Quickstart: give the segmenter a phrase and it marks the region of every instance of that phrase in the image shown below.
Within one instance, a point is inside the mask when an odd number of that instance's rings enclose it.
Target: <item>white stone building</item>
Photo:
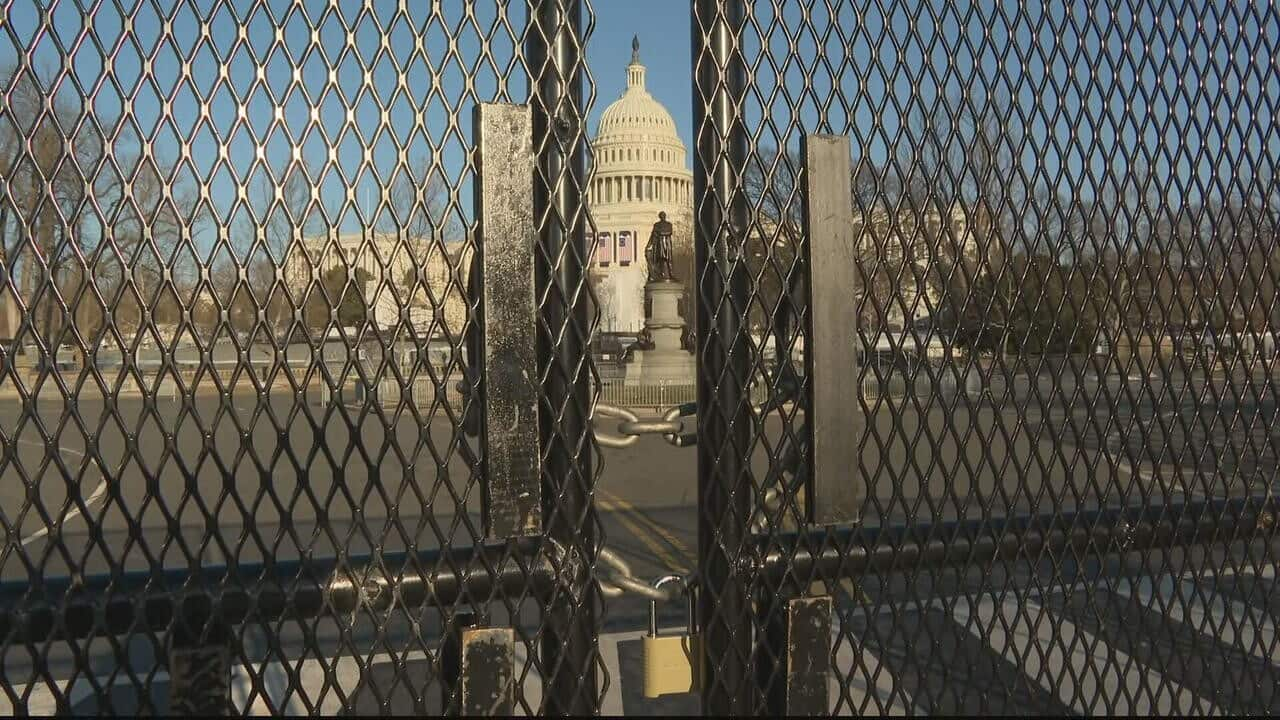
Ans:
[[[597,232],[597,246],[591,263],[593,275],[598,278],[595,289],[600,308],[602,332],[637,332],[644,327],[644,287],[648,273],[643,253],[653,224],[664,210],[674,227],[673,243],[689,246],[692,236],[692,174],[687,165],[686,148],[668,111],[645,88],[645,67],[639,61],[638,41],[633,40],[633,56],[627,68],[627,88],[623,95],[603,112],[592,144],[596,169],[587,195]],[[686,284],[693,279],[681,277]]]
[[[312,286],[321,284],[324,273],[336,267],[355,268],[366,273],[365,298],[369,305],[369,320],[381,330],[407,321],[419,333],[440,336],[446,327],[456,338],[462,331],[467,315],[465,292],[471,253],[471,243],[450,243],[443,245],[427,239],[417,240],[390,233],[356,233],[305,238],[303,247],[290,248],[285,265],[286,284],[293,298],[301,300]]]
[[[929,281],[941,264],[964,262],[971,265],[979,261],[979,251],[968,214],[959,206],[948,213],[933,205],[923,210],[909,208],[891,209],[878,205],[864,212],[854,212],[854,232],[857,260],[874,285],[868,289],[886,309],[886,320],[889,328],[900,329],[928,317],[939,308],[942,298],[938,288]]]

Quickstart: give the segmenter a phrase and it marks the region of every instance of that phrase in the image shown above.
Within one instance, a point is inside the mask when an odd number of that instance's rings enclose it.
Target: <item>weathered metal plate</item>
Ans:
[[[226,716],[232,714],[230,650],[226,643],[216,641],[205,644],[193,641],[176,643],[169,653],[170,690],[168,711],[175,716],[200,717]]]
[[[804,225],[806,233],[807,266],[810,274],[805,359],[808,380],[807,424],[811,434],[811,444],[807,512],[811,523],[826,524],[858,522],[866,488],[859,471],[859,447],[855,439],[860,438],[863,420],[858,391],[858,349],[856,345],[856,296],[858,285],[851,203],[851,165],[849,140],[846,136],[809,135],[804,138]]]
[[[537,416],[538,392],[536,357],[536,302],[534,284],[534,250],[537,234],[533,212],[534,152],[532,142],[532,120],[528,105],[479,104],[474,113],[478,176],[474,191],[478,223],[477,250],[482,262],[479,319],[484,338],[479,377],[482,396],[481,437],[483,486],[482,515],[486,536],[497,539],[540,534],[541,523],[539,426]]]
[[[828,682],[831,670],[831,638],[833,603],[830,596],[799,598],[788,601],[787,608],[786,679],[786,715],[791,716],[825,716],[829,714]]]
[[[463,716],[511,716],[514,711],[514,676],[515,654],[514,629],[509,628],[470,628],[462,630],[460,687],[461,693],[461,712]]]

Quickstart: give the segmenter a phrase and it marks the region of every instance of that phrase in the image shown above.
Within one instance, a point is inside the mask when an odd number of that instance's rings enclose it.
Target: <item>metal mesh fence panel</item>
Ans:
[[[0,672],[0,709],[16,713],[466,713],[487,708],[556,715],[641,707],[619,634],[603,639],[603,597],[613,598],[611,631],[643,618],[647,598],[694,598],[703,709],[711,714],[1272,713],[1276,707],[1276,329],[1280,322],[1280,187],[1276,182],[1279,13],[1269,4],[1125,0],[1079,8],[862,0],[692,0],[694,276],[668,263],[666,281],[692,284],[697,383],[628,384],[627,360],[600,344],[609,377],[594,372],[587,119],[595,88],[584,61],[593,8],[575,1],[347,5],[290,1],[0,2]],[[495,183],[514,197],[487,197],[479,104],[528,105],[500,116],[529,126],[527,219],[519,179]],[[496,397],[521,411],[533,385],[537,412],[507,430],[537,434],[536,477],[517,478],[532,444],[495,444],[487,420]],[[496,334],[527,321],[530,365],[488,371]],[[529,281],[536,317],[490,316],[488,288]],[[478,705],[464,668],[510,651],[510,671],[485,675],[498,705]],[[530,236],[486,243],[486,212],[498,205]],[[697,444],[696,491],[656,475],[688,472],[678,448]],[[495,474],[504,474],[505,521],[532,534],[494,532]],[[615,448],[627,472],[602,477],[596,442]],[[696,578],[654,589],[627,566]],[[662,605],[653,627],[686,621],[679,600]],[[617,428],[597,437],[590,427],[596,398]],[[636,45],[627,83],[646,93]],[[529,254],[525,263],[486,256],[485,246]],[[606,547],[597,504],[618,536]]]
[[[693,3],[699,359],[699,554],[707,711],[747,713],[784,710],[792,687],[787,645],[773,633],[791,598],[830,594],[835,600],[828,707],[834,713],[1153,713],[1272,712],[1275,708],[1274,519],[1278,222],[1275,47],[1280,18],[1269,3],[1128,2],[1052,7],[879,1]],[[821,293],[807,286],[820,262],[809,245],[827,218],[805,217],[805,202],[834,178],[810,176],[801,145],[811,133],[848,136],[854,286]],[[812,524],[814,508],[834,500],[813,470],[814,399],[848,383],[862,386],[855,426],[840,429],[859,459],[837,477],[848,493],[865,488],[856,524]],[[849,372],[817,377],[810,329],[822,302],[847,308]],[[754,382],[766,382],[779,402],[753,408]]]
[[[450,702],[441,644],[462,624],[512,626],[516,633],[515,712],[583,712],[599,704],[594,515],[587,501],[596,470],[588,427],[591,369],[584,348],[591,330],[584,277],[586,108],[594,90],[581,55],[591,11],[578,3],[348,3],[248,2],[0,2],[0,237],[2,241],[0,419],[1,708],[12,713],[142,713],[217,710],[199,698],[226,694],[223,709],[252,713],[438,712]],[[534,122],[536,246],[544,536],[493,543],[482,533],[479,444],[466,430],[479,402],[465,338],[476,330],[469,274],[476,254],[472,112],[478,102],[529,103]]]

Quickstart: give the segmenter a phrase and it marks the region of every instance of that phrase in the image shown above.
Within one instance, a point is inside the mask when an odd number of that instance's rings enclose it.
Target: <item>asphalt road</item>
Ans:
[[[121,564],[128,569],[187,566],[191,555],[209,563],[333,555],[340,547],[355,555],[381,549],[467,547],[480,537],[480,480],[466,454],[476,443],[457,428],[458,410],[428,400],[381,406],[348,398],[348,405],[281,390],[262,396],[243,380],[228,394],[197,393],[189,397],[122,395],[110,402],[83,387],[72,403],[48,387],[25,407],[13,398],[1,398],[0,519],[22,541],[29,561],[45,575],[102,571]],[[1079,382],[1019,376],[1013,382],[988,384],[986,396],[933,394],[867,398],[866,423],[849,435],[862,448],[860,465],[849,470],[849,481],[866,490],[864,525],[890,525],[1025,514],[1265,492],[1275,478],[1280,437],[1275,389],[1264,381],[1243,382],[1203,377],[1154,385],[1111,378]],[[696,550],[697,450],[670,446],[651,435],[626,449],[604,449],[596,497],[608,545],[630,559],[645,576],[692,569]],[[801,433],[804,417],[789,408],[766,416],[751,452],[753,480],[759,488],[778,482],[785,439]],[[13,552],[0,561],[0,578],[26,578],[33,569]],[[799,517],[794,506],[773,511],[771,520],[793,528]],[[46,552],[51,534],[74,552]]]
[[[462,450],[468,440],[442,405],[377,408],[356,402],[340,405],[283,391],[261,396],[244,386],[237,393],[148,400],[127,394],[110,403],[83,391],[71,402],[47,390],[28,408],[0,397],[0,436],[6,440],[0,465],[0,517],[23,546],[0,557],[0,578],[20,582],[77,572],[96,574],[116,565],[135,570],[242,562],[399,549],[473,545],[479,534],[480,481]],[[1264,379],[1194,378],[1150,384],[1110,378],[1073,381],[1021,377],[988,385],[982,398],[945,393],[868,399],[865,426],[850,433],[863,452],[849,479],[867,489],[865,525],[903,524],[1260,493],[1275,483],[1280,434],[1274,388]],[[1095,583],[1068,586],[1062,568],[1015,567],[914,577],[907,573],[842,587],[838,667],[847,681],[833,689],[833,702],[846,710],[908,709],[938,713],[986,710],[1112,711],[1089,697],[1084,680],[1050,682],[1069,660],[1058,656],[1010,706],[973,706],[984,683],[994,696],[1027,672],[1027,636],[1013,632],[1032,610],[1010,610],[1003,587],[1022,595],[1022,606],[1052,617],[1050,642],[1073,633],[1122,651],[1164,679],[1176,648],[1135,644],[1128,632],[1133,623],[1171,623],[1173,609],[1155,618],[1134,614],[1135,596],[1150,604],[1168,582],[1161,569],[1183,565],[1172,555],[1136,574],[1149,579],[1120,592],[1117,581],[1136,577],[1131,566],[1086,563],[1072,572]],[[607,543],[646,578],[696,567],[697,453],[648,436],[629,448],[604,450],[596,501]],[[349,634],[326,622],[309,632],[291,625],[274,630],[285,647],[316,643],[326,654],[401,653],[433,645],[432,620],[415,627],[403,620],[386,624],[358,621]],[[635,632],[644,626],[645,603],[629,599],[609,603],[605,624],[621,710],[678,712],[680,705],[644,702],[636,696]],[[1256,695],[1224,702],[1205,690],[1209,671],[1181,668],[1178,682],[1163,680],[1165,691],[1129,695],[1130,710],[1205,710],[1206,696],[1230,710],[1276,709],[1280,700]],[[784,436],[798,432],[804,417],[787,411],[766,417],[751,455],[755,482],[770,483]],[[1216,637],[1213,657],[1231,660],[1238,680],[1275,675],[1276,666],[1256,661],[1231,638]],[[492,618],[526,627],[528,649],[536,647],[537,607],[528,600]],[[1272,579],[1250,577],[1218,614],[1250,606]],[[966,676],[937,667],[941,649],[986,663]],[[1190,565],[1231,569],[1252,552],[1196,558]],[[1114,678],[1094,681],[1147,688],[1151,678],[1130,672],[1132,664]],[[130,655],[143,668],[161,651],[141,637]],[[49,649],[50,666],[71,673],[71,650]],[[1274,609],[1254,620],[1255,634],[1274,633]],[[107,673],[115,654],[106,644],[91,654]],[[675,604],[662,609],[663,625],[678,624],[683,610]],[[273,644],[263,635],[244,652],[263,654]],[[412,694],[387,706],[411,709],[423,699]],[[1106,653],[1091,661],[1108,667],[1120,662]],[[375,691],[368,710],[392,701]],[[795,521],[782,509],[776,521],[789,528]]]

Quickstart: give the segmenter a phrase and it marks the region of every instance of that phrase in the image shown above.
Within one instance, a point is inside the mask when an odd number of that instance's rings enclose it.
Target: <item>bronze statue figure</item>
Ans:
[[[672,243],[673,227],[671,223],[667,221],[665,212],[660,212],[658,222],[654,223],[645,252],[649,282],[677,281],[674,272]]]

